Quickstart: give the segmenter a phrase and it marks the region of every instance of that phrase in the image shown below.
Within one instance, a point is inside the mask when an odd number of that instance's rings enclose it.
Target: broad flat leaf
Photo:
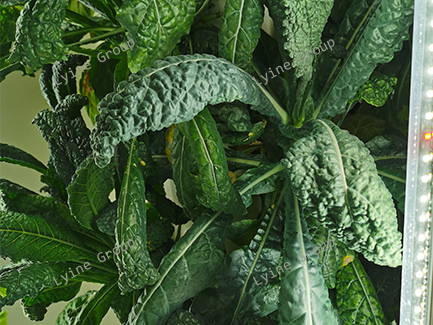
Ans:
[[[224,257],[224,241],[229,220],[228,216],[221,215],[216,213],[211,217],[206,214],[202,215],[179,241],[174,245],[169,253],[164,257],[158,270],[161,276],[156,284],[146,290],[139,298],[137,303],[133,308],[129,316],[128,324],[134,325],[138,324],[155,325],[164,324],[172,312],[182,306],[184,301],[194,296],[205,288],[213,286],[215,275],[223,265]]]
[[[16,38],[10,61],[12,63],[20,61],[25,63],[28,66],[37,69],[48,63],[58,60],[62,60],[66,59],[67,48],[62,39],[63,31],[61,27],[62,22],[65,16],[65,10],[68,4],[67,0],[31,0],[25,4],[17,21],[17,27]]]
[[[70,261],[79,262],[85,260],[94,261],[96,253],[84,247],[84,243],[85,239],[71,230],[53,223],[48,224],[45,220],[37,216],[30,216],[20,213],[8,211],[0,211],[0,255],[4,257],[8,257],[13,261],[19,261],[22,259],[41,262],[48,261],[56,262],[61,261]]]
[[[260,35],[260,31],[263,21],[263,6],[259,0],[227,0],[221,20],[221,26],[218,34],[219,38],[219,56],[222,57],[244,69],[250,68],[250,65],[254,49],[256,48]]]
[[[126,82],[121,82],[117,88],[117,92],[108,94],[99,104],[100,113],[96,117],[95,129],[92,133],[92,146],[97,164],[102,167],[108,164],[115,151],[115,146],[122,141],[127,141],[144,133],[148,130],[156,131],[184,121],[189,121],[209,104],[213,105],[223,102],[230,102],[238,100],[251,105],[253,110],[260,110],[261,113],[272,117],[282,125],[281,119],[287,116],[281,107],[277,108],[275,101],[271,102],[271,97],[265,90],[257,87],[250,76],[225,60],[208,55],[197,55],[192,56],[182,55],[167,58],[163,61],[156,62],[153,68],[147,68],[131,75]]]
[[[77,321],[84,309],[87,305],[90,300],[96,295],[96,291],[89,291],[84,294],[76,298],[69,302],[58,316],[55,325],[78,325]]]
[[[248,320],[252,315],[264,316],[272,312],[277,309],[278,299],[278,294],[274,294],[274,300],[264,299],[272,288],[270,284],[275,283],[278,279],[279,272],[284,273],[285,271],[283,267],[277,272],[276,270],[279,265],[281,246],[281,235],[283,212],[281,206],[281,202],[285,189],[279,193],[280,197],[274,208],[268,210],[254,238],[248,247],[244,247],[231,253],[231,263],[227,272],[236,290],[236,298],[231,305],[236,307],[232,317],[231,324],[242,324],[242,321]]]
[[[310,218],[307,222],[313,222],[314,226],[309,225],[309,231],[311,235],[311,241],[315,247],[328,247],[325,249],[321,249],[318,259],[319,266],[320,266],[325,283],[329,289],[335,288],[337,271],[342,267],[348,256],[353,260],[355,257],[354,252],[347,249],[346,245],[334,238],[328,228],[321,226],[317,219]],[[336,244],[332,247],[328,244],[331,240]]]
[[[321,224],[329,228],[336,238],[346,244],[348,248],[362,253],[367,259],[379,265],[387,265],[393,267],[401,265],[401,239],[402,235],[398,230],[398,225],[393,201],[391,195],[377,173],[376,166],[366,147],[359,139],[340,129],[331,122],[326,122],[316,119],[313,123],[313,130],[309,136],[299,139],[286,154],[290,161],[287,165],[293,191],[300,201],[302,207],[308,211],[310,215],[319,220]]]
[[[57,278],[59,274],[64,274],[68,269],[69,264],[65,263],[57,263],[23,263],[11,265],[7,265],[0,268],[0,287],[6,289],[6,296],[0,295],[0,310],[4,306],[13,305],[16,301],[25,297],[35,298],[46,288],[58,288],[53,276]]]
[[[341,28],[347,32],[344,38],[336,38],[336,44],[344,46],[349,52],[343,61],[338,61],[334,64],[328,64],[330,68],[341,67],[329,76],[331,81],[324,86],[314,113],[320,117],[333,116],[343,112],[347,101],[353,98],[357,91],[368,79],[378,64],[388,63],[393,58],[394,52],[401,50],[402,44],[409,36],[409,27],[412,23],[414,2],[410,0],[395,1],[391,0],[371,1],[362,0],[353,2],[346,14],[346,20],[342,22],[342,26],[350,26]],[[359,23],[355,23],[355,17],[351,14],[360,12]],[[359,11],[360,5],[363,10]]]
[[[147,285],[151,285],[155,283],[159,276],[158,272],[152,263],[147,249],[146,214],[145,191],[145,183],[141,172],[137,166],[139,166],[137,144],[135,138],[131,144],[129,156],[121,187],[119,198],[116,228],[115,236],[116,240],[116,246],[126,245],[127,242],[132,240],[133,245],[126,250],[120,249],[120,253],[114,256],[119,272],[119,287],[123,293],[136,289],[140,289]]]
[[[283,275],[281,282],[281,287],[279,305],[279,318],[280,324],[316,324],[331,325],[339,324],[339,319],[328,296],[328,291],[321,273],[317,258],[314,254],[309,255],[309,258],[304,257],[314,248],[312,244],[306,223],[302,216],[298,202],[298,199],[288,190],[285,198],[286,208],[286,214],[284,232],[284,251],[282,263],[290,263],[291,269]]]
[[[33,169],[41,173],[45,172],[47,168],[45,165],[30,154],[20,149],[10,145],[2,143],[0,143],[0,160],[9,163],[16,164]]]
[[[374,71],[369,80],[362,85],[358,90],[357,93],[353,99],[348,102],[364,99],[368,104],[374,105],[372,106],[380,107],[384,105],[389,95],[393,92],[395,87],[397,83],[397,78],[388,76]]]
[[[343,268],[338,274],[337,279],[337,302],[339,315],[345,324],[373,324],[382,325],[387,324],[383,311],[378,299],[374,288],[368,276],[358,258],[356,259]]]
[[[81,286],[81,282],[73,282],[60,287],[56,287],[44,289],[37,297],[33,298],[28,297],[24,297],[21,303],[25,316],[34,321],[42,321],[47,311],[47,307],[56,302],[63,301],[68,301],[74,298],[79,291]]]
[[[110,307],[111,301],[115,296],[119,295],[119,290],[116,282],[112,282],[105,285],[94,295],[91,297],[82,310],[76,320],[74,324],[85,325],[89,325],[100,324],[105,315],[108,311]]]
[[[194,117],[191,121],[179,124],[178,126],[180,130],[185,136],[191,150],[185,154],[192,156],[198,169],[198,177],[197,181],[201,189],[196,194],[199,203],[208,208],[228,214],[245,214],[247,209],[243,205],[240,197],[233,186],[228,173],[228,167],[222,141],[217,129],[216,124],[209,111],[205,108]]]
[[[280,41],[280,48],[283,57],[289,57],[293,59],[292,66],[297,68],[296,75],[298,78],[304,76],[309,80],[312,74],[312,63],[315,56],[311,53],[313,49],[321,44],[321,40],[322,32],[330,14],[334,1],[330,0],[313,1],[307,0],[296,1],[284,0],[269,0],[268,3],[271,16],[274,21],[277,37]],[[284,54],[287,50],[288,55]],[[306,54],[309,50],[310,54]],[[298,57],[301,52],[301,57]]]
[[[38,215],[45,219],[48,222],[54,222],[61,225],[65,220],[68,226],[70,226],[75,229],[79,228],[78,224],[70,213],[68,207],[55,197],[51,197],[41,196],[14,183],[4,179],[0,179],[0,206],[7,210],[22,213],[29,215]]]
[[[276,182],[279,172],[285,168],[278,164],[265,163],[261,163],[259,167],[253,168],[248,169],[244,174],[235,181],[234,186],[238,191],[248,186],[248,190],[241,196],[244,204],[247,208],[252,204],[252,195],[266,194],[272,192],[276,190]]]
[[[109,195],[114,186],[113,177],[115,172],[114,167],[112,164],[102,168],[97,167],[93,159],[89,158],[83,162],[81,166],[77,171],[67,189],[69,206],[72,213],[78,222],[87,229],[92,229],[92,223],[94,219],[109,203]]]
[[[188,34],[194,18],[195,8],[195,2],[192,0],[176,0],[170,1],[164,0],[156,1],[146,0],[142,1],[134,0],[125,0],[119,10],[116,17],[136,44],[128,53],[128,66],[132,72],[136,72],[151,65],[155,60],[163,58],[171,54],[175,46],[180,40],[182,36]]]
[[[171,161],[173,168],[173,179],[176,186],[176,193],[186,215],[193,220],[197,219],[205,209],[199,202],[196,195],[200,190],[200,186],[198,183],[198,176],[196,175],[198,172],[197,163],[192,159],[191,154],[192,151],[190,142],[186,138],[180,131],[178,127],[176,126],[173,137],[171,153]]]

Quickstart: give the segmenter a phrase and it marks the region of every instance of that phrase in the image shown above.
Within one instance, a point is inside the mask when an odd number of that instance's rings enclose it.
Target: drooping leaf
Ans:
[[[87,305],[90,300],[96,295],[96,291],[87,291],[86,293],[76,298],[69,302],[58,316],[55,325],[66,325],[77,324],[77,321],[84,309]]]
[[[313,122],[313,130],[311,135],[298,140],[286,154],[290,161],[287,165],[293,191],[300,201],[303,208],[331,230],[333,236],[347,245],[351,249],[362,253],[368,259],[377,264],[395,267],[401,264],[401,234],[398,230],[396,212],[391,195],[377,173],[376,167],[373,160],[364,144],[346,131],[340,129],[331,122],[317,120]]]
[[[24,310],[25,315],[30,319],[34,321],[42,321],[47,311],[47,307],[56,302],[63,301],[68,301],[74,298],[79,291],[81,286],[81,282],[72,282],[60,287],[56,287],[44,289],[37,297],[33,298],[28,297],[24,297],[21,303]]]
[[[5,288],[6,295],[3,298],[3,295],[0,296],[0,310],[4,306],[13,305],[16,301],[25,297],[34,298],[38,296],[45,288],[56,288],[57,286],[53,276],[58,278],[58,274],[62,274],[67,270],[69,265],[66,263],[54,263],[23,263],[11,265],[7,265],[0,268],[0,287]],[[76,281],[71,279],[71,282]]]
[[[252,195],[266,194],[272,192],[276,190],[276,182],[278,175],[278,173],[285,169],[284,167],[278,164],[265,163],[261,163],[258,167],[249,169],[240,177],[236,181],[233,186],[239,191],[247,186],[248,190],[241,196],[244,204],[248,208],[252,203]]]
[[[152,263],[147,248],[146,215],[145,192],[145,183],[141,171],[137,168],[138,160],[137,141],[134,139],[131,144],[128,161],[122,183],[118,206],[118,216],[115,235],[117,246],[126,245],[127,242],[132,241],[133,246],[125,250],[121,249],[119,254],[115,255],[114,259],[119,270],[119,287],[122,292],[127,292],[133,289],[140,289],[147,285],[151,285],[155,283],[159,276],[158,272]]]
[[[207,214],[203,214],[180,240],[173,246],[171,250],[164,258],[158,270],[161,276],[156,284],[146,290],[139,298],[137,303],[133,308],[129,316],[128,324],[134,325],[138,324],[155,325],[165,323],[173,311],[179,308],[186,299],[193,297],[205,288],[213,286],[214,277],[223,264],[223,252],[225,235],[229,220],[227,216],[216,213],[211,217]]]
[[[128,65],[130,69],[134,73],[153,64],[155,60],[163,58],[171,54],[175,46],[179,41],[181,37],[189,32],[194,17],[195,9],[195,2],[192,0],[158,1],[158,2],[147,0],[143,1],[131,0],[125,0],[119,10],[116,17],[132,38],[135,45],[132,50],[128,52]]]
[[[60,261],[73,261],[78,262],[84,260],[94,261],[95,257],[95,253],[84,246],[83,237],[64,227],[53,223],[48,224],[45,220],[37,216],[30,216],[20,213],[8,211],[0,211],[0,255],[8,257],[13,261],[19,261],[23,259],[42,262],[47,261],[57,262]]]
[[[54,168],[56,172],[56,176],[63,182],[65,186],[68,186],[76,170],[85,159],[89,156],[90,152],[89,138],[90,132],[87,128],[80,114],[80,94],[75,96],[67,97],[57,105],[57,112],[43,110],[37,114],[32,123],[36,124],[44,139],[48,142],[48,146],[50,150],[50,156],[48,164],[48,168]]]
[[[53,90],[57,100],[59,103],[63,100],[69,95],[77,95],[76,79],[77,67],[81,66],[88,60],[87,56],[75,54],[71,54],[67,55],[67,59],[54,62],[52,66],[52,80]]]
[[[334,0],[311,1],[305,0],[293,2],[288,0],[269,0],[268,3],[271,16],[274,21],[277,36],[280,42],[280,49],[283,57],[289,57],[293,59],[292,66],[296,68],[296,77],[306,76],[307,81],[311,78],[312,72],[312,64],[314,57],[312,53],[313,49],[321,44],[321,40],[322,32],[330,14]],[[299,54],[303,54],[304,60],[299,57]],[[288,55],[284,53],[287,51]]]
[[[71,215],[67,206],[63,204],[60,200],[54,197],[47,197],[41,196],[19,185],[4,179],[0,179],[0,204],[3,210],[13,211],[30,215],[38,215],[45,219],[48,222],[55,222],[61,225],[65,220],[69,226],[78,230],[78,226],[72,215]]]
[[[61,25],[65,16],[65,12],[68,2],[64,0],[31,0],[25,4],[17,21],[17,27],[16,38],[10,61],[11,63],[18,62],[23,62],[28,66],[35,69],[41,68],[45,64],[58,60],[66,60],[67,47],[62,40],[63,31]]]
[[[219,38],[219,55],[222,57],[244,69],[251,69],[250,65],[254,50],[257,46],[260,35],[260,31],[263,21],[263,6],[259,0],[228,0],[225,5],[224,12],[221,21],[221,26],[218,34]]]
[[[39,77],[39,83],[43,97],[46,99],[51,109],[54,110],[58,103],[55,92],[54,93],[53,76],[53,71],[52,69],[53,65],[51,64],[46,64],[42,69],[42,70]]]
[[[186,138],[180,131],[178,127],[176,126],[173,137],[171,153],[171,161],[173,168],[173,179],[176,186],[177,196],[183,208],[183,210],[190,218],[194,220],[200,216],[205,209],[199,202],[195,195],[198,192],[200,187],[197,176],[198,170],[196,162],[192,158],[190,153],[192,151],[190,142]]]
[[[383,106],[388,98],[389,95],[393,92],[395,87],[397,83],[397,78],[388,76],[377,72],[373,72],[368,81],[363,84],[358,90],[355,96],[350,102],[358,100],[365,100],[367,103],[377,107]]]
[[[147,68],[129,77],[128,81],[120,84],[116,93],[110,93],[101,101],[99,107],[100,113],[96,118],[95,128],[92,135],[92,146],[97,164],[101,167],[107,165],[114,153],[114,148],[121,141],[127,141],[149,130],[160,130],[173,124],[190,120],[208,104],[214,105],[223,102],[230,102],[236,99],[252,105],[252,109],[281,121],[281,116],[285,116],[281,110],[277,111],[263,91],[257,87],[251,77],[223,59],[219,59],[208,55],[197,55],[191,56],[181,55],[174,57],[169,57],[165,60],[156,62],[154,68]]]
[[[315,115],[321,117],[334,116],[342,112],[348,100],[352,98],[360,87],[366,82],[378,64],[388,62],[393,58],[394,52],[401,50],[403,40],[409,37],[408,28],[412,23],[414,1],[404,0],[396,2],[391,0],[369,2],[364,0],[359,2],[354,1],[346,14],[346,23],[341,23],[350,26],[346,29],[353,35],[347,35],[347,42],[336,39],[336,44],[342,44],[349,52],[343,61],[338,61],[332,66],[334,73],[330,77],[332,81],[326,84],[322,92],[316,107]],[[359,24],[352,24],[353,16],[351,12],[359,12],[360,4],[367,8],[359,20]],[[338,66],[342,63],[339,71],[333,67]]]
[[[30,154],[20,149],[10,145],[2,143],[0,143],[0,161],[9,163],[16,164],[29,168],[33,169],[41,173],[45,172],[47,168],[44,164]]]
[[[78,222],[83,226],[89,229],[92,229],[92,223],[94,219],[109,203],[109,195],[114,186],[113,177],[115,171],[113,165],[111,164],[103,168],[98,168],[92,158],[87,158],[82,164],[77,171],[67,189],[68,197],[68,203],[72,213]]]
[[[279,318],[280,324],[339,324],[339,317],[333,309],[331,302],[328,296],[328,291],[323,278],[318,264],[317,257],[312,254],[307,257],[305,256],[313,250],[313,244],[312,244],[306,223],[302,217],[302,212],[300,209],[297,198],[289,190],[285,196],[286,210],[286,214],[284,232],[284,251],[282,264],[289,262],[291,266],[291,270],[284,274],[281,283],[281,287],[279,305]],[[303,262],[298,256],[302,256]]]
[[[80,313],[76,320],[77,321],[73,324],[88,325],[100,324],[102,319],[108,311],[110,307],[111,301],[115,296],[119,295],[119,291],[116,280],[115,282],[109,283],[105,285],[94,295],[89,299],[85,306]]]
[[[356,259],[347,265],[338,273],[337,280],[337,302],[339,314],[344,324],[387,324],[384,316],[383,311],[376,294],[374,287],[358,258],[354,258]]]
[[[198,177],[197,181],[201,189],[196,194],[199,203],[208,208],[228,214],[245,214],[246,210],[242,203],[239,195],[236,191],[231,182],[228,172],[228,167],[225,155],[222,141],[217,129],[216,124],[209,111],[205,108],[194,117],[191,121],[179,124],[179,129],[185,136],[191,151],[186,153],[192,156],[198,169]]]

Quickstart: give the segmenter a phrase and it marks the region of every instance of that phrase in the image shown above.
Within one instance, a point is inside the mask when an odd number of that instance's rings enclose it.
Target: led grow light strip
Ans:
[[[411,325],[428,325],[433,324],[432,315],[432,271],[431,228],[433,169],[433,49],[433,0],[415,0],[411,84],[407,167],[403,259],[400,324]]]

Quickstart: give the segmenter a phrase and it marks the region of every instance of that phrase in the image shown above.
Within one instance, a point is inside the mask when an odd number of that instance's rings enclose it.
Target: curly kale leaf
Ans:
[[[312,133],[308,136],[300,139],[285,153],[289,160],[288,171],[294,193],[308,212],[331,230],[333,235],[346,244],[348,248],[362,253],[369,260],[377,264],[395,267],[401,265],[401,239],[402,235],[398,230],[398,225],[393,200],[385,185],[378,175],[374,161],[364,144],[358,139],[330,122],[314,120]]]
[[[347,24],[343,21],[342,25],[347,25],[352,35],[344,45],[349,52],[342,64],[340,70],[336,69],[341,61],[332,66],[336,73],[324,87],[316,107],[315,115],[321,117],[334,116],[343,112],[347,101],[351,99],[362,85],[367,81],[378,64],[387,63],[393,58],[395,52],[401,50],[403,41],[409,38],[408,28],[412,23],[414,2],[410,0],[395,1],[391,0],[375,1],[368,5],[366,0],[353,2],[346,15]],[[359,11],[360,4],[366,4],[368,10],[359,24],[354,25],[351,19],[353,20],[352,11]],[[340,44],[337,40],[335,44]],[[373,10],[376,5],[377,9]]]
[[[221,27],[219,31],[219,52],[220,56],[244,69],[250,68],[250,65],[254,50],[257,46],[260,35],[260,31],[263,21],[263,6],[259,0],[228,0],[225,5],[224,12],[221,21]]]
[[[41,74],[40,72],[39,82],[43,97],[46,99],[51,109],[54,110],[56,106],[58,103],[55,92],[54,93],[53,87],[54,89],[52,78],[53,77],[52,64],[46,64],[42,69]]]
[[[131,75],[127,82],[121,82],[117,88],[117,92],[108,94],[99,104],[100,113],[96,117],[95,129],[92,134],[92,146],[97,164],[102,167],[108,164],[115,151],[115,146],[122,141],[127,141],[144,133],[148,130],[157,131],[174,124],[190,120],[208,104],[214,105],[223,102],[230,102],[238,100],[251,105],[253,109],[281,120],[281,114],[285,113],[275,109],[267,95],[259,89],[250,76],[225,60],[208,55],[196,55],[192,56],[184,55],[169,57],[163,61],[157,61],[154,68],[147,68]]]
[[[246,210],[239,195],[233,186],[228,173],[228,169],[227,160],[224,151],[222,140],[217,130],[216,124],[208,109],[205,109],[200,112],[190,121],[179,124],[179,128],[186,138],[190,145],[191,151],[186,153],[192,156],[198,169],[198,183],[201,190],[195,194],[200,204],[215,211],[222,211],[228,214],[245,214]]]
[[[268,2],[271,15],[274,20],[277,36],[280,41],[280,48],[282,48],[282,56],[286,58],[285,51],[288,51],[289,57],[293,59],[292,66],[297,68],[296,75],[298,77],[306,76],[309,81],[313,73],[312,64],[314,57],[312,52],[314,47],[320,46],[321,41],[322,32],[330,14],[334,0],[328,0],[315,1],[305,0],[298,1],[280,0],[269,0]],[[302,54],[303,60],[298,56]]]
[[[44,65],[57,60],[65,60],[68,47],[62,42],[63,29],[62,31],[61,24],[64,19],[68,1],[64,0],[32,0],[24,6],[17,21],[17,25],[16,38],[10,60],[11,63],[18,62],[22,62],[31,68],[38,69]]]
[[[130,69],[134,73],[153,64],[155,60],[163,58],[171,54],[175,46],[180,40],[182,36],[188,34],[194,18],[195,8],[195,2],[192,0],[173,0],[169,1],[165,0],[158,1],[146,0],[125,0],[118,12],[117,18],[121,24],[125,27],[136,44],[128,54],[128,65]]]

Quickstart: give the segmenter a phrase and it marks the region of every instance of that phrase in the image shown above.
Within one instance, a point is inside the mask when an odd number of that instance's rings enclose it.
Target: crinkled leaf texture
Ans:
[[[173,313],[172,314],[169,319],[167,323],[167,325],[205,325],[200,321],[192,314],[187,311],[180,309],[179,309]]]
[[[41,262],[48,261],[56,262],[61,261],[72,261],[79,262],[85,260],[93,261],[95,258],[95,253],[84,247],[84,238],[69,229],[52,222],[49,224],[43,219],[37,216],[30,216],[20,213],[9,211],[0,211],[0,256],[8,257],[13,261],[19,261],[22,259]]]
[[[41,173],[45,172],[47,168],[45,165],[30,154],[20,149],[10,145],[2,143],[0,143],[0,160],[9,163],[16,164],[33,169]]]
[[[228,214],[244,214],[247,212],[239,194],[233,186],[228,173],[228,167],[222,140],[217,128],[216,124],[208,109],[206,108],[200,112],[190,121],[179,124],[178,127],[185,136],[190,145],[191,151],[185,154],[192,156],[198,169],[198,183],[201,190],[195,194],[200,204],[215,211],[221,211]]]
[[[121,24],[125,27],[136,43],[132,50],[127,52],[128,58],[128,66],[132,72],[136,72],[151,65],[155,60],[164,58],[171,53],[182,36],[188,34],[194,18],[195,8],[195,2],[192,0],[173,0],[169,1],[165,0],[154,1],[150,0],[125,0],[118,12],[117,18]]]
[[[313,130],[309,136],[299,139],[286,154],[289,160],[288,167],[289,176],[294,194],[298,197],[303,208],[307,210],[311,216],[318,218],[320,222],[331,230],[333,235],[346,244],[348,248],[360,252],[369,260],[377,264],[395,267],[401,265],[401,239],[402,235],[398,230],[398,225],[393,201],[391,195],[377,173],[376,166],[366,147],[359,139],[340,129],[331,122],[325,122],[320,119],[313,122]]]
[[[27,297],[36,298],[44,288],[51,288],[57,286],[53,277],[57,277],[67,271],[69,265],[66,263],[31,263],[7,265],[0,268],[0,288],[6,288],[6,296],[4,297],[0,296],[0,311],[3,306],[12,305],[18,300]]]
[[[40,68],[44,65],[57,60],[62,60],[66,59],[67,48],[62,39],[63,31],[61,27],[62,22],[65,16],[65,11],[69,2],[65,0],[30,0],[24,7],[17,21],[17,27],[16,38],[10,60],[10,62],[23,62],[28,66],[36,69]]]
[[[358,90],[356,95],[354,99],[348,102],[362,99],[373,106],[380,107],[384,105],[388,97],[394,90],[394,89],[397,84],[397,77],[390,77],[386,75],[382,74],[378,72],[373,72],[368,81],[363,84]]]
[[[96,291],[87,291],[86,293],[76,298],[69,302],[58,316],[55,325],[78,325],[77,321],[90,300],[95,297]]]
[[[308,232],[308,228],[300,210],[297,198],[288,190],[285,197],[286,209],[286,214],[284,232],[284,251],[282,263],[290,263],[291,269],[285,272],[281,282],[281,286],[279,308],[279,318],[280,324],[336,325],[340,323],[338,315],[333,309],[331,302],[328,296],[328,290],[326,286],[316,257],[312,252],[314,247],[312,243]],[[297,256],[304,260],[301,263]],[[306,259],[307,252],[311,254]]]
[[[338,270],[342,267],[346,257],[350,256],[352,260],[355,257],[354,252],[347,249],[346,245],[334,238],[331,234],[331,232],[327,227],[321,226],[317,219],[313,218],[309,218],[308,222],[309,224],[309,231],[311,235],[313,246],[321,248],[318,259],[318,262],[321,268],[325,283],[330,290],[336,287],[336,275]],[[331,240],[336,244],[332,247],[328,244]],[[310,225],[314,222],[314,226]]]
[[[339,273],[337,277],[337,301],[338,311],[344,324],[369,324],[382,325],[387,324],[382,308],[376,294],[374,287],[358,258],[354,258],[356,259],[344,267]]]
[[[88,229],[92,229],[92,223],[94,219],[109,203],[109,195],[114,186],[113,178],[115,170],[113,164],[108,165],[103,168],[98,168],[93,159],[89,158],[85,160],[77,171],[67,189],[69,206],[72,213],[76,219],[80,224]]]
[[[287,0],[269,0],[268,3],[272,18],[274,19],[276,32],[283,49],[289,52],[289,57],[293,59],[292,66],[297,67],[296,74],[297,77],[306,76],[309,81],[313,72],[312,65],[314,57],[312,53],[313,49],[321,44],[321,40],[322,32],[330,14],[334,0],[328,0],[315,1],[307,0],[293,1]],[[302,54],[303,60],[298,56]],[[306,54],[308,50],[311,54]],[[286,56],[282,53],[284,58]]]
[[[319,117],[334,116],[343,112],[347,101],[351,99],[362,85],[367,81],[377,65],[389,62],[393,58],[394,52],[401,50],[403,41],[408,39],[409,35],[408,31],[413,19],[413,11],[414,1],[410,0],[383,0],[369,19],[361,20],[367,24],[355,32],[361,31],[361,35],[355,37],[357,40],[351,48],[335,78],[324,90],[324,92],[316,111],[320,110]],[[354,10],[358,10],[358,4],[355,0],[346,14],[350,18],[350,11]],[[376,1],[373,2],[372,7],[375,5]],[[341,45],[346,46],[351,43]]]
[[[219,52],[220,56],[237,65],[244,69],[249,68],[254,50],[257,46],[260,35],[260,31],[263,21],[263,6],[259,0],[228,0],[225,5],[224,12],[221,21],[221,27],[218,34],[219,42]]]
[[[281,120],[280,116],[264,93],[259,89],[250,76],[225,60],[209,55],[196,55],[192,56],[188,55],[180,55],[155,62],[154,68],[147,68],[131,75],[128,80],[120,83],[115,93],[109,93],[99,104],[98,108],[100,112],[96,117],[95,129],[92,134],[92,146],[97,165],[102,167],[108,164],[115,151],[115,146],[122,141],[127,141],[144,133],[148,130],[156,131],[181,122],[189,121],[208,104],[214,105],[223,102],[230,102],[238,100],[251,105],[253,109]]]
[[[164,324],[172,312],[182,306],[184,301],[194,296],[206,288],[214,286],[214,277],[223,265],[224,257],[224,241],[229,221],[228,216],[217,213],[211,217],[204,213],[180,240],[174,245],[169,253],[164,257],[158,270],[161,276],[157,283],[143,292],[129,315],[128,325],[155,325]]]
[[[138,158],[137,141],[134,139],[131,143],[130,152],[120,191],[118,207],[118,216],[115,235],[117,246],[128,245],[126,250],[120,249],[120,254],[114,255],[115,261],[119,270],[119,287],[124,293],[136,289],[140,289],[147,285],[153,285],[157,280],[159,275],[151,260],[147,249],[146,214],[145,189],[145,183],[141,172],[138,167],[139,163]],[[126,244],[132,240],[133,245]]]

